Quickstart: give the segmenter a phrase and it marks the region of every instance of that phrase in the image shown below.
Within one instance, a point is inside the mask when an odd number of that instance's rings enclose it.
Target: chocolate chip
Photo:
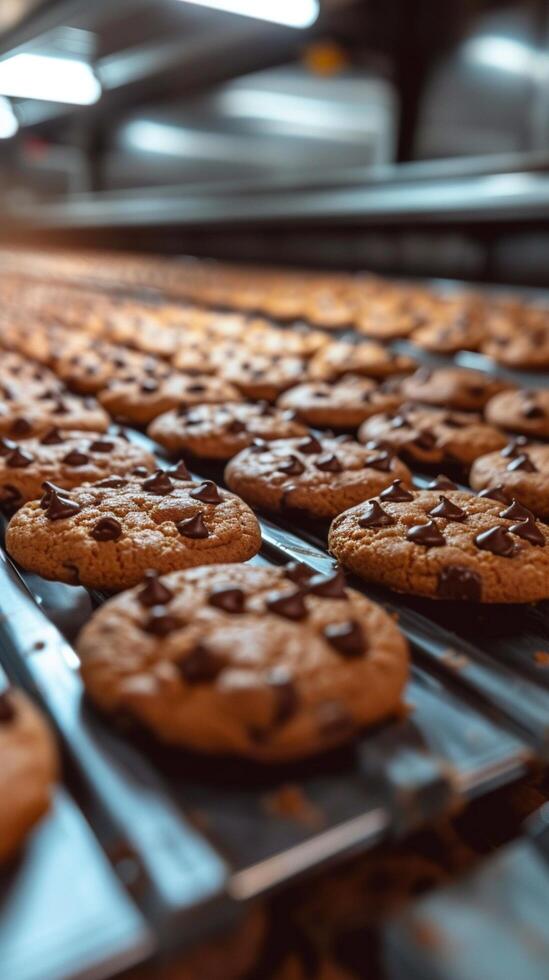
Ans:
[[[437,440],[435,434],[429,429],[420,430],[411,442],[419,448],[427,451],[433,448],[436,444]]]
[[[479,549],[488,551],[500,557],[510,557],[516,553],[516,546],[506,528],[501,525],[498,525],[478,534],[474,540],[476,545]]]
[[[341,654],[347,658],[354,658],[362,655],[367,650],[367,643],[362,629],[359,623],[353,620],[344,623],[330,624],[324,628],[324,635],[328,642]]]
[[[111,452],[114,448],[114,443],[107,440],[103,440],[99,439],[94,441],[90,443],[89,448],[90,452],[107,453]]]
[[[295,561],[297,562],[291,562],[283,568],[284,574],[292,581],[297,584],[303,584],[309,581],[313,575],[313,571],[310,566],[304,563]]]
[[[537,468],[526,453],[523,453],[510,461],[507,465],[506,469],[511,472],[520,470],[526,472],[537,472]]]
[[[128,442],[130,441],[127,433],[123,427],[119,426],[116,431],[116,435],[120,438],[121,438]]]
[[[546,543],[545,539],[532,514],[528,518],[510,526],[509,532],[524,539],[537,546],[544,547]]]
[[[167,474],[164,470],[158,469],[153,475],[144,480],[142,485],[144,490],[150,493],[163,496],[169,494],[173,491],[174,487],[172,482]]]
[[[429,511],[429,515],[433,517],[440,517],[454,521],[462,521],[467,517],[467,513],[463,509],[452,502],[446,497],[443,495],[439,495],[439,503]]]
[[[140,391],[146,394],[152,394],[157,392],[159,388],[158,382],[151,379],[145,379],[140,385]]]
[[[174,615],[167,612],[166,607],[160,604],[152,607],[148,618],[144,625],[144,630],[147,632],[157,636],[164,637],[177,629],[182,625],[180,620]]]
[[[90,533],[93,538],[98,541],[104,542],[117,540],[122,534],[122,528],[118,521],[110,517],[103,517],[94,526]]]
[[[322,452],[322,446],[318,439],[312,434],[300,440],[301,441],[296,445],[299,451],[305,454],[314,454]]]
[[[192,539],[203,539],[209,537],[209,531],[205,524],[201,513],[198,513],[191,517],[182,520],[176,524],[176,528],[181,535]]]
[[[89,457],[85,454],[75,449],[71,451],[63,457],[62,462],[63,462],[70,466],[77,467],[85,465],[89,462]]]
[[[259,401],[257,404],[258,414],[263,417],[270,416],[274,414],[274,410],[272,406],[268,402],[264,401]]]
[[[238,614],[244,612],[245,598],[244,592],[239,588],[227,586],[215,589],[210,595],[208,599],[209,604],[229,613]]]
[[[145,607],[164,606],[173,598],[173,594],[160,580],[158,574],[155,570],[146,570],[144,577],[144,586],[137,594],[137,599],[140,604]]]
[[[437,586],[437,594],[439,598],[457,600],[481,601],[482,581],[479,575],[467,567],[450,565],[440,569]]]
[[[206,480],[198,487],[190,492],[190,496],[205,503],[215,505],[223,503],[223,499],[219,492],[218,488],[214,482]]]
[[[65,491],[59,491],[56,489],[50,489],[46,495],[48,499],[46,510],[46,517],[52,521],[71,517],[80,512],[81,508],[79,504],[63,495]]]
[[[444,490],[442,489],[453,490],[458,489],[457,484],[452,481],[448,478],[442,474],[439,474],[436,479],[429,483],[427,489],[432,490]]]
[[[333,454],[326,454],[315,460],[315,465],[319,470],[329,472],[341,472],[343,468],[337,456]]]
[[[7,466],[11,468],[25,468],[33,462],[33,456],[25,452],[18,448],[16,448],[8,454],[5,461]]]
[[[60,398],[58,398],[55,403],[55,404],[52,408],[52,414],[68,414],[68,408],[65,402]]]
[[[498,501],[504,503],[508,503],[508,498],[506,494],[505,489],[501,483],[494,486],[486,488],[481,491],[476,495],[480,498],[486,498]]]
[[[16,711],[11,692],[9,689],[0,692],[0,725],[6,725],[12,722],[16,716]]]
[[[235,418],[230,421],[226,427],[226,431],[231,434],[240,434],[247,431],[247,427],[244,422],[239,419]]]
[[[268,447],[268,443],[264,440],[259,438],[255,438],[252,442],[248,448],[248,451],[255,454],[257,453],[264,452]]]
[[[522,406],[521,413],[524,417],[529,419],[544,418],[545,414],[543,408],[532,400]]]
[[[499,516],[506,519],[520,521],[530,519],[534,519],[533,513],[517,501],[514,497],[510,506],[500,512]]]
[[[435,522],[431,520],[426,523],[415,525],[409,528],[406,535],[407,540],[411,541],[426,548],[443,546],[446,542],[444,537],[439,530]]]
[[[266,685],[272,690],[275,697],[275,707],[273,719],[273,724],[276,726],[281,725],[288,721],[296,712],[298,705],[298,695],[289,670],[284,665],[277,665],[266,672],[264,678]]]
[[[193,394],[201,394],[206,393],[207,389],[205,385],[197,383],[187,386],[187,392]]]
[[[119,477],[108,477],[100,481],[95,484],[96,487],[118,489],[126,486],[128,481],[126,479]]]
[[[144,466],[140,465],[132,469],[131,474],[139,478],[146,478],[149,474],[149,470]]]
[[[299,620],[304,619],[307,615],[307,609],[304,600],[303,594],[299,589],[294,592],[274,593],[266,599],[266,607],[272,612],[282,617],[292,620]]]
[[[21,436],[28,435],[32,430],[32,425],[25,417],[16,418],[10,428],[10,434],[17,436]]]
[[[379,494],[379,500],[393,502],[408,502],[414,499],[413,494],[404,488],[400,479],[396,479],[386,488]]]
[[[2,438],[0,441],[0,458],[8,455],[16,449],[17,449],[17,444],[11,440]]]
[[[64,440],[64,436],[62,435],[57,427],[51,427],[40,439],[40,443],[44,445],[50,445],[61,444]]]
[[[276,469],[289,475],[299,475],[303,473],[305,469],[304,465],[301,462],[295,455],[290,455],[288,460],[276,465]]]
[[[393,517],[383,510],[379,503],[375,499],[368,502],[362,517],[358,521],[359,526],[364,528],[373,527],[382,527],[389,526],[395,523]]]
[[[347,597],[345,576],[343,570],[339,567],[333,572],[325,576],[318,574],[311,579],[308,584],[308,591],[313,594],[320,597],[334,599]]]
[[[169,475],[177,479],[186,481],[190,481],[191,478],[185,463],[182,459],[174,466],[169,468],[168,471]]]
[[[514,438],[501,450],[500,455],[505,458],[514,457],[518,455],[522,452],[522,447],[528,444],[525,436],[518,436]]]
[[[390,472],[392,468],[392,460],[393,458],[390,452],[384,451],[372,457],[366,461],[366,467],[374,469],[381,472]]]
[[[209,649],[204,642],[199,642],[177,665],[180,672],[188,684],[195,684],[213,682],[226,665],[226,661],[220,655]]]

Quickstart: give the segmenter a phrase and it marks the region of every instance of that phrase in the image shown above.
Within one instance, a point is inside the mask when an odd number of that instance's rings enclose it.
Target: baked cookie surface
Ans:
[[[502,603],[535,602],[549,597],[549,528],[498,501],[474,496],[463,491],[409,491],[396,482],[376,498],[365,502],[336,517],[330,528],[329,548],[339,561],[367,580],[379,582],[398,591],[437,598]]]
[[[252,446],[242,451],[229,462],[225,470],[225,480],[228,486],[252,505],[269,510],[297,509],[315,517],[328,518],[379,492],[396,478],[409,483],[411,475],[407,467],[398,459],[386,451],[369,450],[350,438],[324,437],[320,438],[310,435],[302,438],[275,441],[263,446]]]
[[[199,457],[214,459],[229,459],[258,439],[268,441],[275,439],[298,437],[307,435],[307,427],[294,419],[293,414],[265,403],[252,404],[235,402],[218,405],[199,405],[191,408],[177,409],[158,417],[149,425],[148,434],[170,452],[187,451]]]
[[[159,471],[145,479],[114,477],[67,491],[48,484],[42,498],[25,504],[11,519],[6,533],[6,547],[11,556],[24,567],[47,578],[107,591],[117,591],[135,585],[150,567],[162,572],[221,561],[245,561],[259,550],[261,538],[258,522],[251,510],[243,501],[207,480],[196,484],[185,473],[184,463],[167,471]]]
[[[356,374],[379,379],[412,371],[417,367],[417,362],[407,356],[396,353],[379,343],[364,341],[355,344],[343,341],[329,343],[311,359],[309,366],[309,374],[312,379],[334,381],[346,374]]]
[[[402,382],[403,399],[466,411],[477,411],[483,408],[490,398],[504,389],[509,388],[508,384],[480,371],[451,366],[449,367],[431,368],[423,367]]]
[[[325,578],[302,566],[272,567],[216,565],[154,578],[105,604],[84,628],[77,643],[86,690],[101,709],[110,713],[129,712],[163,741],[207,753],[239,755],[265,761],[289,760],[320,752],[352,737],[363,726],[377,722],[398,710],[408,671],[407,644],[394,622],[381,608],[359,593],[346,587],[340,571]],[[154,624],[164,619],[162,632]]]
[[[24,694],[11,688],[0,693],[0,785],[0,862],[4,861],[15,853],[33,826],[49,807],[51,789],[57,775],[58,762],[54,739],[46,722],[38,710]]]
[[[385,411],[390,412],[398,408],[403,399],[398,384],[394,385],[389,381],[378,385],[371,379],[354,375],[346,375],[333,384],[325,381],[305,382],[287,391],[278,400],[277,405],[281,408],[294,411],[299,418],[309,425],[334,428],[355,428],[372,415]]]
[[[414,462],[423,464],[454,463],[468,465],[480,456],[503,447],[506,443],[506,436],[498,429],[484,422],[479,415],[405,403],[400,406],[397,413],[373,416],[364,422],[358,433],[359,440],[367,445],[372,442],[380,446],[384,446]]]
[[[106,431],[110,422],[108,415],[93,398],[81,398],[65,392],[57,393],[48,389],[45,395],[23,401],[9,401],[0,399],[0,436],[7,436],[12,439],[22,439],[43,433],[54,427],[63,430],[82,430],[100,433]]]
[[[549,389],[525,389],[502,392],[491,399],[486,406],[485,413],[487,420],[510,430],[521,433],[534,438],[549,438]]]
[[[235,387],[222,379],[208,375],[186,375],[173,373],[165,377],[144,377],[139,380],[116,380],[99,393],[99,400],[108,413],[114,418],[121,418],[137,425],[146,425],[158,416],[179,406],[186,407],[202,403],[215,403],[241,400],[241,396]]]
[[[16,507],[29,500],[43,496],[42,484],[47,480],[64,489],[70,489],[85,483],[95,482],[109,476],[123,476],[141,468],[146,476],[155,469],[156,465],[153,455],[120,435],[97,435],[87,432],[62,431],[54,427],[39,437],[30,438],[19,443],[6,439],[0,439],[0,504]]]
[[[470,472],[469,482],[474,489],[481,491],[498,490],[500,495],[509,501],[515,498],[523,505],[545,520],[549,519],[549,445],[529,442],[525,439],[512,440],[501,452],[493,452],[482,456],[475,461]]]

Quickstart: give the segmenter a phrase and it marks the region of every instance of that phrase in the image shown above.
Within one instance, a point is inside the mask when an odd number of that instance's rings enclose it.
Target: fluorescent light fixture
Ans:
[[[0,96],[0,139],[7,139],[13,137],[17,132],[19,127],[17,117],[16,117],[8,100]]]
[[[303,29],[311,26],[317,19],[319,12],[319,0],[182,0],[188,3],[280,24],[294,28],[299,28]]]
[[[47,56],[22,52],[0,61],[0,95],[80,105],[89,105],[95,103],[101,95],[101,86],[89,65],[79,60]]]
[[[486,35],[470,40],[465,47],[466,55],[476,63],[517,75],[529,75],[536,74],[540,67],[540,57],[534,49],[523,43],[511,38]]]

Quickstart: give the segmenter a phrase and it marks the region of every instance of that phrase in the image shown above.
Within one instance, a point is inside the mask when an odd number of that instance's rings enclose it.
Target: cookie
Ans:
[[[549,319],[547,311],[520,306],[517,310],[495,314],[491,319],[489,326],[489,334],[482,347],[482,352],[498,363],[511,368],[538,371],[549,371]]]
[[[28,397],[34,397],[44,394],[46,390],[55,391],[61,391],[62,386],[55,374],[43,365],[30,361],[16,352],[8,351],[0,351],[0,398],[9,401],[21,401]]]
[[[359,342],[355,344],[348,342],[333,342],[326,346],[311,359],[308,371],[310,378],[334,381],[347,374],[352,374],[381,379],[394,375],[413,371],[418,363],[409,357],[396,353],[376,342]]]
[[[0,439],[0,504],[11,509],[43,495],[42,485],[46,480],[63,489],[69,489],[111,476],[122,476],[139,471],[146,475],[154,471],[156,464],[153,455],[121,435],[95,435],[88,432],[64,432],[53,427],[39,437],[16,443],[8,439]]]
[[[241,400],[241,395],[233,385],[221,379],[204,375],[186,375],[174,373],[165,378],[145,377],[138,379],[115,381],[98,394],[100,402],[113,418],[120,418],[137,425],[146,425],[158,416],[175,408],[204,403],[215,403]]]
[[[95,341],[92,346],[81,351],[64,353],[55,359],[55,371],[59,378],[72,390],[81,394],[96,394],[114,379],[129,380],[133,374],[136,379],[143,376],[157,378],[167,376],[170,372],[170,366],[152,357],[120,347]]]
[[[109,425],[110,420],[106,413],[93,398],[88,397],[83,399],[65,392],[57,393],[48,389],[44,397],[40,397],[36,400],[14,401],[0,400],[0,435],[17,440],[44,433],[53,428],[62,430],[89,431],[99,433],[105,432]]]
[[[267,356],[254,353],[243,352],[238,356],[228,358],[224,356],[218,366],[219,375],[232,385],[234,385],[247,399],[273,401],[283,392],[298,383],[307,373],[306,364],[301,358],[279,355]]]
[[[266,402],[254,404],[236,402],[218,405],[200,405],[187,409],[177,409],[160,416],[152,422],[148,429],[148,435],[171,453],[183,451],[205,458],[227,460],[257,440],[270,441],[278,439],[305,436],[308,431],[306,427],[294,419],[293,414],[270,405]]]
[[[232,459],[225,468],[225,480],[228,486],[252,505],[269,510],[297,509],[315,517],[328,518],[379,492],[396,478],[408,483],[412,476],[406,466],[390,453],[369,450],[351,439],[328,437],[317,438],[311,434],[301,439],[287,439],[247,448]]]
[[[486,417],[489,422],[534,438],[549,438],[549,389],[525,389],[502,392],[492,398],[488,403],[485,410]]]
[[[394,385],[391,380],[378,385],[373,380],[359,376],[349,375],[332,384],[321,381],[300,384],[284,393],[277,401],[278,408],[294,411],[298,418],[309,425],[339,429],[357,428],[366,418],[384,411],[390,412],[396,410],[403,400],[398,383]]]
[[[510,502],[514,498],[524,506],[543,519],[549,520],[549,445],[528,442],[523,436],[516,440],[512,440],[501,452],[493,452],[482,456],[475,461],[471,470],[469,480],[471,486],[489,496],[493,493],[496,499],[504,499]]]
[[[417,464],[456,464],[469,466],[477,457],[502,448],[507,440],[500,430],[484,422],[479,415],[405,403],[398,410],[397,414],[389,413],[373,416],[364,422],[358,433],[359,440],[367,445],[386,447]]]
[[[102,590],[115,591],[134,586],[150,567],[162,572],[221,561],[245,561],[258,551],[261,541],[259,525],[249,507],[232,494],[218,488],[212,482],[195,483],[190,480],[183,463],[167,471],[159,471],[145,479],[113,477],[66,492],[47,483],[43,498],[26,504],[11,518],[6,535],[7,550],[22,566],[47,578]]]
[[[340,571],[325,577],[314,575],[306,566],[258,567],[247,565],[217,565],[155,578],[102,606],[83,629],[77,643],[86,690],[97,705],[107,713],[132,715],[162,741],[205,753],[247,757],[270,763],[310,756],[352,738],[364,726],[375,723],[398,711],[408,671],[407,645],[390,615],[364,596],[347,588]]]
[[[464,350],[475,351],[479,349],[484,339],[486,331],[480,316],[470,311],[446,311],[444,316],[437,314],[433,320],[415,329],[411,335],[410,340],[423,349],[433,353],[442,354],[451,354]]]
[[[347,511],[333,521],[329,535],[329,548],[336,558],[365,579],[378,582],[398,591],[435,598],[493,603],[525,603],[549,598],[549,528],[530,518],[522,519],[499,501],[477,497],[460,490],[430,491],[409,491],[396,482],[377,497]]]
[[[2,762],[0,769],[0,795],[2,802],[0,809],[0,864],[14,855],[32,828],[49,807],[51,790],[57,775],[58,765],[57,754],[52,734],[44,718],[24,694],[10,687],[0,692],[0,755]]]
[[[465,411],[477,411],[483,408],[490,398],[502,390],[511,386],[482,372],[458,367],[449,367],[433,368],[421,367],[416,373],[403,380],[402,385],[403,400],[410,400]]]

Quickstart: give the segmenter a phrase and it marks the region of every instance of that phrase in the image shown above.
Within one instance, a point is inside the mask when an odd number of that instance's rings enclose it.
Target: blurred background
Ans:
[[[476,0],[142,0],[0,0],[0,222],[3,241],[58,242],[269,261],[541,285],[549,284],[545,254],[549,208],[549,4],[538,0],[505,3]]]

